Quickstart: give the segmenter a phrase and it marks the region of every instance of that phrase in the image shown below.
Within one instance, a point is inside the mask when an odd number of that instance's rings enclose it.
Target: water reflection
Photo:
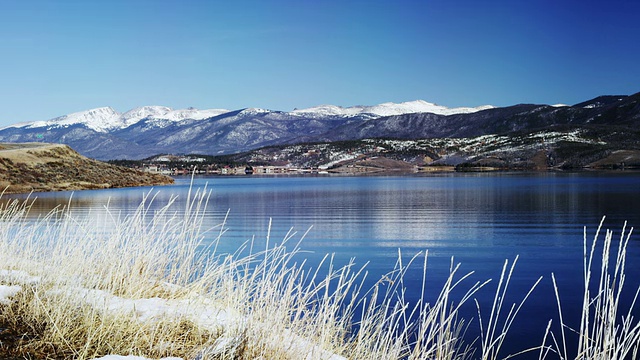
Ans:
[[[205,228],[212,228],[221,223],[229,210],[226,233],[218,249],[231,253],[248,240],[254,238],[258,247],[265,245],[269,223],[272,218],[271,239],[278,243],[292,227],[300,233],[314,227],[302,244],[303,249],[309,250],[309,264],[316,262],[326,253],[335,253],[337,262],[345,263],[354,256],[360,266],[368,261],[371,283],[393,268],[399,248],[407,259],[419,251],[430,250],[429,277],[436,286],[446,275],[452,257],[463,263],[462,272],[475,271],[474,281],[498,277],[504,260],[521,256],[511,287],[514,294],[523,295],[539,275],[546,277],[526,307],[516,334],[526,343],[513,343],[512,347],[519,350],[525,345],[538,345],[547,322],[556,312],[549,275],[555,272],[568,310],[579,306],[582,262],[582,227],[587,225],[591,235],[604,214],[608,217],[606,227],[619,232],[625,219],[637,227],[640,223],[640,175],[631,173],[547,173],[521,174],[502,173],[498,174],[445,174],[433,176],[399,177],[230,177],[196,178],[194,186],[200,188],[207,186],[212,192],[208,214],[205,218]],[[184,210],[190,181],[178,178],[175,185],[158,188],[117,189],[63,193],[38,194],[30,215],[36,217],[60,206],[70,204],[74,215],[93,216],[108,205],[112,212],[126,215],[136,209],[145,193],[155,196],[151,212],[165,205],[173,195],[179,197],[171,210],[179,214]],[[628,264],[640,261],[640,242],[634,237],[629,250]],[[637,287],[640,277],[640,267],[630,267],[627,275],[629,287]],[[408,284],[421,278],[421,269],[408,273]],[[218,231],[212,231],[209,241],[216,237]],[[25,198],[22,194],[4,198]],[[477,295],[491,298],[489,292]],[[475,317],[475,309],[469,309],[469,314]]]

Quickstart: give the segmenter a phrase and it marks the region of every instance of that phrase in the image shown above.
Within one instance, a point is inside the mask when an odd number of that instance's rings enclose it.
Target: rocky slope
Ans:
[[[173,183],[173,179],[167,176],[155,174],[150,174],[128,168],[112,165],[84,157],[66,145],[58,144],[34,143],[0,143],[0,188],[7,193],[14,193],[50,191],[94,189],[137,186],[160,185]]]

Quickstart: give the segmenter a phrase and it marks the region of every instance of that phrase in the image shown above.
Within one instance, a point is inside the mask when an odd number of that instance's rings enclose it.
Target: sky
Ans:
[[[108,106],[120,112],[146,105],[163,105],[178,109],[192,107],[201,109],[220,108],[232,110],[253,107],[287,111],[325,104],[348,106],[423,100],[450,107],[487,105],[506,106],[522,103],[573,104],[602,95],[632,94],[640,91],[640,1],[634,0],[414,0],[385,0],[351,1],[347,0],[165,1],[159,0],[59,1],[0,0],[0,126],[27,121],[45,120],[73,112]]]

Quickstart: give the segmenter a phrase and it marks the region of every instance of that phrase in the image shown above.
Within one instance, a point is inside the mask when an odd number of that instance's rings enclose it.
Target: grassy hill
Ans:
[[[167,176],[146,173],[136,170],[113,165],[90,159],[81,155],[66,145],[60,144],[36,143],[0,143],[0,189],[10,193],[95,189],[137,186],[160,185],[173,183],[173,179]]]

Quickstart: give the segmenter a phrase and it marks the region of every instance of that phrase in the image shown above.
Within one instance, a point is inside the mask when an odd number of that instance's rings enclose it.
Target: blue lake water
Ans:
[[[623,172],[599,173],[454,173],[414,176],[349,177],[339,176],[265,177],[255,176],[194,178],[194,188],[202,188],[206,185],[212,192],[205,227],[220,224],[228,210],[227,230],[218,249],[231,252],[255,235],[257,245],[264,244],[271,218],[271,241],[278,242],[292,228],[301,234],[313,227],[301,245],[310,264],[315,264],[327,253],[335,253],[336,263],[345,264],[354,256],[358,265],[367,264],[369,284],[373,284],[385,273],[392,270],[400,248],[404,261],[420,251],[429,250],[428,283],[435,297],[448,271],[451,258],[461,265],[461,273],[474,272],[468,284],[491,278],[495,280],[477,294],[482,307],[488,311],[504,260],[520,257],[510,286],[508,302],[519,301],[539,276],[545,277],[524,307],[506,341],[505,354],[540,344],[547,322],[552,318],[557,323],[557,312],[550,274],[554,272],[559,284],[566,322],[576,327],[581,307],[583,227],[587,226],[588,235],[591,239],[602,217],[607,216],[604,227],[619,234],[625,220],[632,226],[640,226],[640,174]],[[189,178],[177,178],[175,185],[155,188],[134,188],[74,192],[71,202],[74,211],[80,215],[110,203],[110,208],[125,213],[135,210],[145,192],[158,192],[153,206],[163,206],[171,195],[178,195],[177,209],[183,209],[190,183]],[[640,235],[633,234],[628,251],[626,286],[632,296],[640,281]],[[45,212],[57,204],[68,204],[70,193],[40,193],[33,212]],[[417,265],[406,277],[409,299],[416,299],[420,290],[421,268]],[[475,304],[464,309],[465,317],[476,317],[466,334],[471,339],[479,334]]]

